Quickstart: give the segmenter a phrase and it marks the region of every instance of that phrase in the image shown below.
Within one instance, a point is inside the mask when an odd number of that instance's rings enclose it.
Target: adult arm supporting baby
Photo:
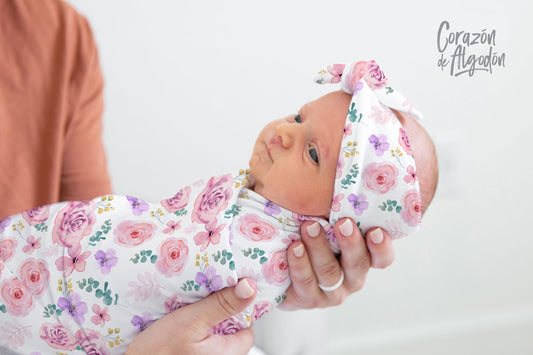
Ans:
[[[235,287],[229,287],[219,291],[198,302],[181,308],[163,317],[135,338],[125,353],[129,355],[154,353],[163,355],[168,354],[247,354],[254,342],[254,336],[251,328],[244,329],[234,334],[226,335],[214,335],[210,332],[211,328],[226,319],[244,310],[254,299],[257,292],[253,280],[245,278],[240,280]]]

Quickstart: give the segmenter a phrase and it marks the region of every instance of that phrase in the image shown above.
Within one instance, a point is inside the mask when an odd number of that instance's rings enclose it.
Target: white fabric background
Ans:
[[[531,333],[533,329],[533,236],[529,221],[533,209],[531,141],[533,125],[530,109],[533,50],[531,44],[533,7],[529,0],[431,2],[419,0],[370,2],[354,1],[140,1],[70,0],[91,22],[98,44],[106,82],[105,141],[115,192],[132,194],[153,201],[174,195],[176,189],[200,177],[222,173],[246,166],[256,135],[266,122],[295,111],[301,105],[332,89],[312,84],[312,77],[324,64],[374,58],[397,87],[425,114],[425,125],[435,139],[440,156],[441,182],[436,199],[426,215],[421,232],[414,237],[396,242],[396,262],[385,271],[371,270],[365,288],[340,307],[307,316],[305,312],[291,313],[292,320],[304,317],[319,319],[314,325],[307,320],[300,326],[289,321],[279,347],[305,353],[305,327],[327,331],[322,339],[313,338],[331,353],[400,354],[453,353],[520,354],[533,352]],[[448,20],[455,31],[497,30],[495,51],[506,53],[506,67],[455,78],[437,68],[437,29],[442,20]]]

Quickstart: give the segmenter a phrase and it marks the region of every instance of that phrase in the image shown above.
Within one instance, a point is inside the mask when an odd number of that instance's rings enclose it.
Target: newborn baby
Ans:
[[[194,302],[245,277],[253,278],[258,288],[257,298],[247,310],[215,327],[213,333],[228,334],[246,327],[282,301],[290,282],[286,258],[286,247],[299,237],[299,226],[306,219],[316,220],[325,228],[332,250],[339,251],[332,227],[339,218],[352,217],[363,231],[376,226],[383,228],[394,238],[415,232],[419,227],[423,210],[431,201],[436,185],[436,159],[430,138],[413,117],[421,116],[401,94],[387,85],[385,77],[374,61],[332,66],[320,73],[317,82],[341,83],[342,91],[333,92],[303,106],[298,113],[268,124],[259,135],[250,160],[250,169],[236,174],[212,177],[183,188],[172,198],[153,205],[130,196],[107,196],[84,202],[71,201],[35,208],[0,221],[0,320],[0,349],[26,353],[50,348],[70,353],[95,351],[101,354],[124,352],[129,342],[156,319],[186,304]],[[342,283],[342,278],[335,286],[321,286],[324,291],[332,290]]]

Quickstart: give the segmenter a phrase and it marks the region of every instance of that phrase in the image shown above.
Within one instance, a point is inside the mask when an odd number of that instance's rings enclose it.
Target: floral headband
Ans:
[[[388,85],[386,77],[374,60],[365,62],[355,62],[348,65],[335,64],[320,72],[314,81],[320,84],[329,83],[339,83],[344,91],[353,95],[349,106],[337,168],[334,192],[329,221],[332,226],[339,218],[350,217],[357,221],[363,233],[373,227],[380,227],[387,230],[392,239],[411,234],[418,230],[421,222],[421,203],[414,156],[406,133],[391,108],[412,115],[421,120],[422,114],[414,108],[402,94]]]

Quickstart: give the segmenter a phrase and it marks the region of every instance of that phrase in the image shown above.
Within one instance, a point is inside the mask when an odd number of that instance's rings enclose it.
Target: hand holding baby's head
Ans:
[[[421,114],[397,91],[389,86],[383,73],[374,61],[353,63],[349,65],[335,65],[321,72],[316,81],[320,83],[340,83],[343,90],[330,93],[306,104],[295,114],[267,124],[256,141],[250,163],[251,173],[255,181],[254,190],[276,204],[303,215],[326,217],[332,225],[340,218],[348,216],[360,221],[372,219],[360,227],[381,225],[397,230],[397,236],[411,233],[419,226],[422,213],[433,199],[438,179],[435,149],[429,135],[413,117],[421,118]]]

